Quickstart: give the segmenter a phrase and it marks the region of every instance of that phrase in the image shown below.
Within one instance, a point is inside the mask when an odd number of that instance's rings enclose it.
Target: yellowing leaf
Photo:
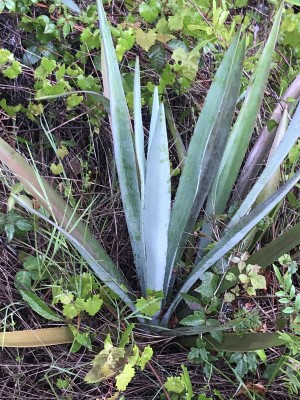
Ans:
[[[150,48],[155,42],[157,35],[154,31],[155,30],[150,30],[147,32],[145,32],[141,29],[137,29],[136,32],[136,43],[140,46],[146,51],[148,51]]]
[[[57,164],[51,164],[50,168],[51,172],[55,175],[58,175],[62,173],[63,171],[63,167],[61,163]]]
[[[56,154],[59,158],[63,159],[65,156],[69,154],[67,147],[63,146],[61,146],[61,147],[57,149]]]
[[[116,388],[121,391],[124,391],[132,379],[135,374],[135,371],[131,364],[126,364],[123,370],[120,374],[116,376]]]
[[[252,285],[254,289],[266,289],[266,280],[264,276],[260,275],[256,274],[258,275],[251,276],[250,279]]]
[[[176,37],[170,34],[163,34],[159,33],[158,35],[157,33],[156,40],[157,40],[163,43],[166,43],[171,40],[175,38]]]

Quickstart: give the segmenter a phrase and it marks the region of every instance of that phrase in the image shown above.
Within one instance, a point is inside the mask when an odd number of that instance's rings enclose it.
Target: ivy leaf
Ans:
[[[141,312],[143,314],[151,317],[155,315],[160,309],[161,301],[163,297],[161,290],[157,292],[149,290],[148,291],[147,295],[148,294],[146,299],[142,297],[136,301],[136,306],[137,310]]]
[[[3,75],[7,77],[8,78],[13,79],[17,77],[18,75],[22,73],[22,71],[21,64],[17,61],[13,61],[11,65],[4,70],[2,71]]]
[[[118,375],[116,377],[116,387],[119,391],[123,391],[125,390],[135,374],[135,369],[130,364],[126,364],[124,367],[123,371]]]
[[[86,302],[85,311],[91,316],[93,316],[100,310],[103,303],[103,300],[101,299],[99,294],[98,294],[86,300]]]
[[[142,371],[144,369],[146,365],[151,359],[153,355],[153,351],[152,347],[148,345],[148,346],[145,347],[140,357],[138,364]]]
[[[168,377],[166,382],[165,384],[165,388],[170,392],[180,394],[185,390],[185,386],[183,382],[182,381],[181,377]]]
[[[77,308],[74,302],[73,303],[65,304],[64,303],[63,310],[63,315],[68,318],[71,319],[72,319],[79,315],[80,313],[80,309]]]
[[[50,167],[51,172],[55,175],[59,175],[60,174],[64,171],[63,166],[61,163],[57,164],[52,163]]]
[[[183,25],[183,17],[179,13],[173,16],[170,16],[168,20],[168,23],[170,30],[174,31],[178,31],[182,29]]]
[[[144,2],[141,3],[139,7],[139,12],[142,18],[146,20],[147,22],[152,23],[156,20],[161,9],[161,2],[157,0],[150,0],[148,3]]]
[[[70,110],[74,108],[80,104],[83,100],[83,96],[75,94],[73,94],[67,97],[67,99],[66,104],[67,102],[67,110]]]
[[[42,80],[46,79],[49,74],[50,74],[55,70],[56,66],[56,62],[55,60],[51,60],[43,56],[40,66],[35,69],[34,74],[35,79],[39,79]]]
[[[63,159],[65,156],[69,154],[69,152],[66,146],[61,146],[61,147],[57,149],[56,154],[59,158]]]
[[[150,48],[155,42],[157,34],[156,34],[154,30],[150,30],[147,32],[145,32],[141,29],[137,29],[136,32],[136,43],[140,46],[146,51],[148,51]]]

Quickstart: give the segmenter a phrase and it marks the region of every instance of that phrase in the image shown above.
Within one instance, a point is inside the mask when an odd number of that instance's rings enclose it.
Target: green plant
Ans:
[[[278,281],[280,286],[280,290],[275,293],[279,298],[278,302],[283,304],[284,308],[282,309],[282,313],[290,317],[291,327],[293,331],[297,334],[299,334],[300,312],[300,293],[297,293],[295,285],[293,283],[293,275],[297,274],[298,267],[296,261],[295,263],[287,253],[278,259],[279,264],[287,271],[281,274],[279,268],[275,265],[273,265],[274,270]]]
[[[123,333],[118,346],[113,346],[110,335],[107,336],[104,342],[104,348],[94,359],[92,363],[94,367],[86,374],[85,381],[88,383],[96,383],[104,381],[110,378],[114,377],[116,381],[116,389],[123,392],[134,376],[137,369],[144,370],[147,363],[151,360],[153,353],[152,348],[148,345],[141,351],[136,344],[128,347],[124,347],[128,344],[134,325],[131,323]]]
[[[271,33],[253,76],[243,105],[229,135],[231,125],[239,92],[245,44],[245,38],[240,41],[240,31],[234,38],[216,74],[194,132],[184,163],[174,202],[171,208],[171,183],[169,155],[164,106],[159,100],[158,91],[154,92],[147,157],[144,152],[144,138],[141,107],[139,64],[136,60],[134,84],[134,136],[132,129],[116,55],[101,0],[97,2],[103,47],[102,68],[104,93],[110,100],[110,118],[113,136],[115,159],[124,209],[142,296],[146,299],[157,292],[158,312],[151,311],[152,324],[160,326],[165,330],[169,319],[182,298],[182,293],[186,293],[201,279],[209,268],[219,263],[250,231],[263,218],[276,206],[300,178],[298,171],[272,195],[248,214],[257,197],[269,180],[271,173],[278,168],[298,137],[300,107],[298,107],[279,147],[252,189],[234,214],[221,238],[206,255],[200,254],[188,277],[180,266],[189,233],[193,231],[201,209],[208,196],[207,214],[212,215],[221,214],[224,210],[250,140],[267,81],[280,22],[282,5],[277,13]],[[16,154],[4,141],[0,139],[0,158],[17,176],[22,183],[54,217],[54,222],[32,209],[16,196],[16,201],[54,226],[73,244],[101,280],[112,290],[144,321],[145,317],[135,310],[139,300],[133,294],[129,284],[82,221],[75,213],[20,155]],[[185,282],[173,293],[175,273]],[[197,327],[191,327],[190,332],[197,334]],[[166,304],[168,310],[161,315]]]

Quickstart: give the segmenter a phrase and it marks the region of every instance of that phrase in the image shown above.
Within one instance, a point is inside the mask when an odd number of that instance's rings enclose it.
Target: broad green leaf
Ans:
[[[71,331],[68,327],[58,327],[54,328],[50,328],[33,330],[28,330],[9,332],[0,332],[0,346],[3,347],[29,348],[32,347],[43,347],[52,345],[56,345],[69,343],[73,343],[73,335]]]
[[[43,318],[54,321],[61,321],[61,318],[52,310],[51,310],[49,306],[34,293],[28,290],[25,290],[21,289],[19,291],[23,299],[33,311],[42,316]]]
[[[249,193],[244,200],[238,210],[234,215],[229,224],[229,228],[235,225],[237,221],[247,213],[254,203],[257,197],[262,190],[273,174],[278,168],[288,154],[290,150],[293,146],[299,136],[300,124],[300,104],[299,104],[289,125],[279,145],[271,158],[268,162],[264,170]]]
[[[171,204],[171,194],[170,169],[167,134],[163,103],[159,108],[156,125],[150,146],[147,162],[147,167],[145,189],[145,203],[143,223],[146,254],[147,258],[146,263],[147,268],[146,283],[147,289],[158,291],[163,290],[165,274],[168,243],[168,232]]]
[[[131,128],[130,117],[122,84],[122,80],[119,69],[111,35],[101,0],[96,1],[98,11],[99,21],[106,63],[109,68],[107,68],[107,74],[109,90],[111,125],[112,131],[116,166],[117,168],[120,188],[126,220],[132,246],[136,269],[143,293],[145,288],[144,278],[142,273],[145,263],[145,257],[144,244],[141,231],[141,210],[140,189],[138,183],[138,176]]]
[[[279,29],[283,5],[283,2],[277,14],[272,29],[267,42],[254,73],[241,110],[230,134],[221,163],[219,167],[217,175],[207,201],[206,213],[209,215],[217,215],[223,213],[225,207],[240,169],[245,153],[246,153],[263,97],[270,71],[273,53],[276,42]]]
[[[183,170],[177,191],[171,215],[169,231],[169,241],[166,276],[164,284],[164,292],[171,290],[170,283],[173,266],[176,260],[181,257],[188,233],[191,232],[203,204],[216,174],[229,132],[239,91],[245,44],[244,40],[239,44],[239,33],[234,39],[219,68],[209,91],[204,105],[193,134],[185,161]]]
[[[201,261],[195,266],[191,274],[187,279],[180,290],[183,293],[187,293],[197,280],[203,278],[203,274],[213,265],[217,262],[229,251],[243,239],[254,226],[278,204],[288,192],[300,179],[300,170],[296,174],[271,196],[265,201],[259,205],[224,234],[222,238],[207,255],[203,257]],[[175,308],[181,300],[181,294],[178,293],[169,308],[163,319],[162,323],[166,324]]]
[[[23,270],[20,271],[19,270],[15,276],[14,282],[15,288],[19,290],[22,289],[26,289],[30,290],[31,286],[31,276],[30,272]]]

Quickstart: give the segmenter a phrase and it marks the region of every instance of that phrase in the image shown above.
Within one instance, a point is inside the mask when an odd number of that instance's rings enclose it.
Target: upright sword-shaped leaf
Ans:
[[[136,159],[133,142],[133,135],[130,118],[117,59],[110,31],[101,0],[97,0],[97,4],[100,28],[106,61],[109,89],[111,124],[113,139],[115,157],[122,199],[126,220],[132,246],[136,268],[143,293],[145,288],[143,269],[145,264],[145,255],[144,246],[141,229],[141,208],[140,189],[138,181],[138,174],[136,164]]]
[[[145,193],[144,226],[144,232],[147,263],[147,277],[146,281],[147,289],[151,289],[157,291],[163,290],[165,274],[168,242],[168,233],[171,203],[170,165],[169,160],[168,143],[164,107],[161,103],[159,110],[155,127],[148,154],[147,165]]]
[[[187,236],[191,231],[215,177],[228,136],[234,113],[236,101],[239,93],[240,82],[245,46],[245,39],[239,44],[240,33],[234,39],[223,60],[216,74],[202,111],[195,128],[185,160],[183,171],[177,191],[171,215],[169,231],[169,244],[167,260],[167,268],[164,289],[165,293],[171,290],[170,283],[172,271],[175,261],[180,259],[186,242]]]

